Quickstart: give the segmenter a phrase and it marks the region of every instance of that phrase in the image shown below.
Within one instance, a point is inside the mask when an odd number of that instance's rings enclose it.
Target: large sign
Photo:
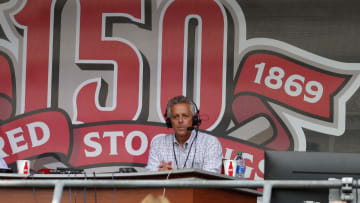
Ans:
[[[0,43],[0,118],[1,122],[0,155],[10,164],[19,159],[41,159],[56,160],[68,167],[89,168],[124,165],[146,166],[151,139],[172,132],[165,127],[163,114],[168,100],[173,96],[185,95],[193,99],[199,108],[202,121],[201,130],[217,137],[222,143],[224,158],[233,158],[238,150],[244,152],[246,163],[246,177],[252,179],[263,178],[264,150],[287,150],[306,151],[304,128],[330,135],[341,135],[345,129],[345,103],[359,87],[359,64],[344,63],[323,57],[278,40],[267,38],[247,38],[246,33],[246,21],[242,8],[236,1],[216,0],[171,0],[167,1],[127,0],[11,0],[0,5],[0,24],[2,29]]]

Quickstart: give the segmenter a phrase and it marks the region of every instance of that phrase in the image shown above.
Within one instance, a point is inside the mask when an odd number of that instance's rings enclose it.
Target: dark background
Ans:
[[[243,10],[246,19],[247,27],[247,38],[254,38],[261,37],[274,39],[282,41],[310,52],[337,61],[351,63],[360,63],[360,1],[356,0],[349,0],[347,1],[337,0],[251,0],[237,0]],[[356,92],[347,103],[346,108],[346,132],[341,136],[333,136],[307,130],[305,130],[307,145],[307,151],[351,152],[360,152],[360,89]]]

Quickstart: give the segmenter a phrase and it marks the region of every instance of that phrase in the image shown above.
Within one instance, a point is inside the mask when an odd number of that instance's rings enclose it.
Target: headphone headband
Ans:
[[[201,119],[199,117],[199,110],[196,104],[192,101],[191,100],[191,104],[194,105],[196,111],[194,115],[192,117],[192,127],[198,126],[196,127],[200,126],[201,122]],[[164,116],[166,121],[166,125],[168,128],[172,128],[171,119],[172,118],[168,117],[167,112],[167,108],[165,110]],[[181,103],[187,103],[185,102],[181,102],[177,103],[173,104],[173,105]],[[170,104],[168,102],[168,105],[167,106]]]

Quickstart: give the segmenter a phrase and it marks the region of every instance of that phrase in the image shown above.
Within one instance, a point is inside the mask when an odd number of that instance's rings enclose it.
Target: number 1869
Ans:
[[[260,63],[255,65],[256,70],[257,68],[257,73],[255,78],[254,83],[261,84],[262,82],[263,76],[265,76],[263,83],[269,88],[277,90],[283,87],[285,91],[289,96],[296,97],[303,94],[303,97],[304,101],[311,103],[315,103],[319,101],[323,94],[323,87],[321,83],[317,81],[306,81],[305,83],[305,79],[303,76],[296,74],[291,75],[288,77],[283,86],[283,80],[285,75],[285,71],[281,68],[275,66],[270,68],[266,76],[264,73],[265,63]],[[303,93],[303,88],[305,84],[305,93]]]

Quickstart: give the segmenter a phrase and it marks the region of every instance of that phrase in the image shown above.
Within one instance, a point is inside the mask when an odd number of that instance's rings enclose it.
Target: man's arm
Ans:
[[[216,137],[213,137],[207,144],[208,148],[207,146],[206,154],[204,158],[204,164],[202,169],[208,171],[217,173],[221,173],[222,159],[222,147],[220,143]]]
[[[156,149],[155,142],[152,142],[150,146],[148,162],[146,167],[145,168],[150,171],[158,171],[158,167],[160,164],[159,156],[158,155],[158,151]]]
[[[0,158],[0,168],[2,168],[7,169],[8,167],[4,159],[2,158]]]
[[[151,143],[150,147],[148,163],[146,167],[147,170],[152,171],[157,171],[172,170],[172,161],[166,162],[161,158],[164,158],[160,156],[160,153],[158,149],[162,148],[161,147],[159,143],[155,140]]]

